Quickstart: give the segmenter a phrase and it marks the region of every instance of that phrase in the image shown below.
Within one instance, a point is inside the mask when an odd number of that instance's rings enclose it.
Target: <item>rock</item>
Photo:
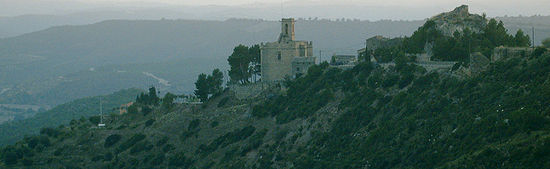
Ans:
[[[482,71],[489,65],[490,61],[489,59],[479,52],[478,52],[471,54],[471,68],[470,66],[471,72],[476,74]]]
[[[470,14],[467,5],[462,5],[449,12],[439,14],[429,19],[435,22],[437,26],[437,29],[441,31],[445,36],[452,36],[455,31],[461,32],[467,28],[476,33],[481,32],[487,23],[487,19],[480,15],[474,14]]]

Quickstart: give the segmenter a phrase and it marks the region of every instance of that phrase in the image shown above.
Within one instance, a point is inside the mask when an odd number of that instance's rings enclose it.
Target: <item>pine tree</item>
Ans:
[[[526,35],[524,33],[520,28],[516,33],[516,34],[514,38],[514,45],[520,47],[527,47],[531,45],[530,40],[530,38]]]
[[[197,81],[195,83],[196,89],[194,92],[194,93],[200,100],[204,102],[205,101],[208,99],[209,89],[209,87],[207,79],[207,75],[205,74],[200,74],[198,77]]]
[[[207,79],[209,86],[209,92],[210,94],[214,94],[218,93],[222,91],[223,78],[223,74],[219,69],[215,69],[214,71],[213,69],[212,75],[208,76]]]
[[[250,79],[251,74],[249,70],[249,67],[251,60],[248,47],[243,45],[238,45],[240,46],[235,47],[233,52],[231,56],[229,56],[228,60],[230,67],[229,75],[231,79],[232,82],[239,82],[237,83],[245,84],[249,82],[249,77]]]
[[[550,48],[550,38],[548,38],[542,41],[543,46],[548,47],[546,48]]]

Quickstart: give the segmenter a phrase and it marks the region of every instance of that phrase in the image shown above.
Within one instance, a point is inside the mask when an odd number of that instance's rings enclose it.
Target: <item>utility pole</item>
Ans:
[[[534,50],[535,46],[535,30],[533,25],[532,30],[532,47]]]
[[[104,127],[105,127],[105,124],[103,122],[103,118],[102,103],[102,98],[101,96],[99,97],[100,101],[99,99],[100,109],[100,121],[98,125],[99,128]]]
[[[468,38],[469,42],[469,54],[470,64],[469,65],[473,64],[472,63],[471,47],[471,38]]]
[[[322,50],[319,50],[319,64],[321,64],[321,62]]]

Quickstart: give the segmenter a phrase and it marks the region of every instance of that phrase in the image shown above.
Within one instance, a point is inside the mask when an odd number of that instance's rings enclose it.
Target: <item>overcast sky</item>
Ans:
[[[521,15],[525,16],[538,15],[550,15],[550,0],[0,0],[0,16],[12,16],[30,14],[64,14],[108,8],[116,8],[120,10],[127,10],[139,8],[178,6],[201,6],[208,5],[227,6],[251,8],[260,8],[264,7],[279,8],[283,4],[282,13],[291,14],[299,12],[297,7],[302,6],[307,9],[310,5],[332,6],[341,8],[328,12],[339,13],[344,13],[351,16],[341,16],[348,18],[371,19],[375,18],[380,19],[422,19],[427,18],[434,14],[450,10],[462,4],[466,4],[470,6],[470,11],[474,13],[481,13],[485,12],[489,16],[514,16]],[[345,13],[345,6],[362,7],[373,10],[364,12],[377,17],[370,17],[362,15],[358,12],[354,13]],[[395,10],[398,15],[391,15]],[[402,14],[403,10],[410,14]]]

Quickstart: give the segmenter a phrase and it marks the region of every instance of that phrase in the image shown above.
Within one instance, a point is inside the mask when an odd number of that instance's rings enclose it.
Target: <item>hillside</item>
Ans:
[[[82,119],[72,121],[70,125],[42,130],[41,135],[27,138],[2,149],[2,166],[22,168],[241,168],[548,168],[550,151],[550,53],[536,52],[531,56],[512,57],[492,63],[486,70],[474,77],[460,77],[447,73],[428,72],[423,68],[410,63],[399,63],[394,67],[384,69],[369,62],[364,62],[347,71],[331,68],[326,63],[312,67],[306,76],[285,83],[285,91],[273,86],[257,97],[243,100],[236,99],[232,91],[227,90],[202,106],[137,104],[137,111],[129,114],[109,117],[106,128],[96,128],[93,120]]]
[[[86,118],[99,114],[99,101],[101,97],[105,112],[112,112],[113,108],[118,108],[120,105],[125,104],[135,99],[138,94],[143,91],[139,89],[127,89],[125,90],[121,90],[108,95],[83,98],[72,101],[55,107],[47,111],[38,113],[28,118],[20,120],[16,120],[0,124],[0,145],[5,145],[12,144],[21,139],[25,136],[38,134],[41,128],[48,127],[54,127],[66,125],[73,119]]]

